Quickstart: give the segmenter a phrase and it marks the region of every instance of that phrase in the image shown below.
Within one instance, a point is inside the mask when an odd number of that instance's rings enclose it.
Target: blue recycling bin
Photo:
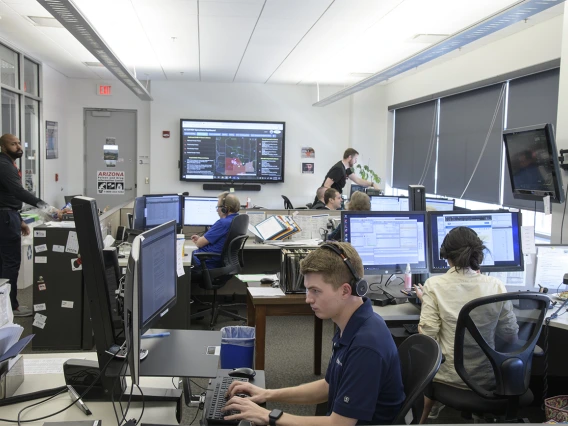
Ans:
[[[229,369],[245,367],[254,368],[253,361],[254,357],[255,331],[255,327],[239,326],[229,326],[221,328],[221,351],[220,355],[221,365],[221,369]]]

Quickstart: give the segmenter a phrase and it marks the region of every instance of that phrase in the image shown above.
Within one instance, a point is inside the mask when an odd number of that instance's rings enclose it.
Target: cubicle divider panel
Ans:
[[[82,266],[80,261],[78,241],[75,228],[39,226],[34,229],[34,266],[33,301],[34,315],[32,349],[37,350],[64,350],[93,349],[93,342],[89,316],[85,309],[85,292],[82,277]]]

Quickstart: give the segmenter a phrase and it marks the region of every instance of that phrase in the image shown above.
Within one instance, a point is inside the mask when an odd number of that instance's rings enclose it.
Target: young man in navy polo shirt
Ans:
[[[352,426],[356,424],[390,424],[398,413],[405,398],[397,349],[385,323],[379,315],[374,313],[369,298],[355,296],[352,291],[353,275],[337,253],[327,248],[319,248],[308,255],[301,263],[301,271],[305,278],[306,302],[310,304],[316,316],[322,319],[332,319],[338,328],[333,340],[333,353],[324,379],[290,388],[276,389],[261,389],[249,383],[234,382],[229,389],[230,400],[226,404],[225,410],[238,410],[240,414],[224,417],[228,419],[245,419],[257,424],[284,426],[296,424]],[[274,410],[270,411],[257,405],[266,401],[303,404],[315,404],[328,401],[327,417],[300,417]],[[350,243],[332,243],[343,252],[359,277],[363,276],[363,267],[361,259]],[[235,394],[249,394],[250,398],[240,398]]]
[[[218,196],[217,213],[220,217],[203,236],[194,235],[190,238],[198,248],[193,254],[205,252],[212,252],[221,253],[223,249],[231,224],[240,209],[240,201],[235,195],[228,192],[224,192]],[[201,275],[201,262],[194,255],[191,260],[194,267],[192,271],[192,276]],[[219,256],[205,261],[208,268],[216,268],[222,266],[222,260]]]

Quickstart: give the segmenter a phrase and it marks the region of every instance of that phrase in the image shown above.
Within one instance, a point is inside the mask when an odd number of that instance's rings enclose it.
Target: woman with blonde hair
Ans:
[[[347,206],[347,210],[352,211],[371,211],[371,203],[370,198],[365,192],[357,191],[352,194],[349,202]]]

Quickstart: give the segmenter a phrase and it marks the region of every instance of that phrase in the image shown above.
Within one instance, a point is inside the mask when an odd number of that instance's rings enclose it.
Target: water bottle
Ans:
[[[404,275],[404,286],[405,290],[411,290],[412,288],[412,276],[411,272],[410,265],[408,262],[406,268]]]

